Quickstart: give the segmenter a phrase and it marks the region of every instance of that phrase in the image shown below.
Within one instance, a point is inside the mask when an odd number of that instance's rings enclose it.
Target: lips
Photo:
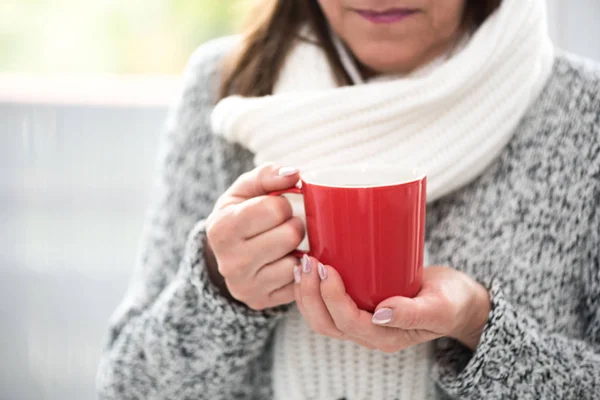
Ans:
[[[401,21],[409,17],[417,12],[417,10],[409,9],[401,9],[395,8],[381,11],[369,10],[355,10],[360,16],[369,21],[375,23],[393,23]]]

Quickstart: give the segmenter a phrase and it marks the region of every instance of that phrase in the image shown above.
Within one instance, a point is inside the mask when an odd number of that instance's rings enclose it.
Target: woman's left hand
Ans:
[[[388,298],[378,305],[374,314],[359,309],[355,303],[346,292],[342,279],[334,268],[320,264],[316,259],[305,256],[302,260],[302,268],[296,267],[294,274],[296,279],[295,298],[300,311],[311,328],[317,333],[339,339],[353,341],[365,347],[391,353],[396,352],[416,344],[433,340],[443,336],[454,338],[473,350],[477,347],[490,311],[490,299],[487,290],[481,285],[464,273],[447,267],[429,267],[424,269],[422,288],[415,298],[397,297]]]

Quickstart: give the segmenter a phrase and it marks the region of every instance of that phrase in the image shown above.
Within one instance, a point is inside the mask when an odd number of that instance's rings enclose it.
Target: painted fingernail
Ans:
[[[318,268],[318,273],[321,279],[321,280],[325,280],[327,277],[327,270],[325,266],[321,263],[319,261]]]
[[[299,266],[294,266],[293,272],[294,276],[295,283],[298,284],[300,283],[301,279],[301,271]]]
[[[304,256],[303,254],[302,260],[303,272],[307,274],[310,273],[311,269],[311,262],[308,256],[305,254]]]
[[[379,325],[383,325],[389,323],[392,319],[392,309],[388,308],[383,308],[378,310],[374,313],[374,314],[372,318],[372,323]]]
[[[290,167],[281,167],[278,172],[279,176],[284,177],[286,177],[294,175],[298,173],[299,172],[298,169]]]

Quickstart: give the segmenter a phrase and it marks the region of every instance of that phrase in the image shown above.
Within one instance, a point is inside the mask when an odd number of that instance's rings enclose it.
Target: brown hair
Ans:
[[[248,17],[246,28],[242,35],[242,42],[236,50],[225,62],[219,96],[222,98],[234,93],[244,96],[262,96],[271,94],[286,56],[298,35],[299,28],[305,24],[309,24],[315,33],[318,44],[324,49],[339,86],[351,85],[351,81],[343,67],[328,32],[328,26],[317,0],[256,0],[255,6]],[[464,29],[476,29],[498,8],[502,0],[466,0],[463,21]]]

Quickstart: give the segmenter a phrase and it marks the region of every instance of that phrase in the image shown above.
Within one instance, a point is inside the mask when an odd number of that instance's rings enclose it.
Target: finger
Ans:
[[[294,268],[294,277],[295,281],[294,288],[294,297],[298,308],[300,312],[304,317],[305,314],[305,309],[302,301],[301,292],[301,285],[300,285],[302,278],[302,265],[301,265]]]
[[[280,305],[292,303],[294,300],[294,283],[292,282],[287,285],[272,292],[269,296],[268,307],[275,307]]]
[[[330,266],[320,266],[321,272],[321,276],[325,277],[320,284],[322,297],[325,305],[336,327],[345,334],[351,337],[370,341],[381,340],[382,336],[388,337],[391,334],[384,328],[377,326],[372,323],[372,317],[370,313],[360,309],[347,293],[342,279],[338,272]]]
[[[317,333],[331,337],[343,339],[344,335],[336,326],[326,307],[320,292],[320,280],[317,269],[318,263],[313,257],[304,256],[302,259],[302,272],[300,285],[300,296],[302,304],[303,314],[308,325]]]
[[[293,217],[275,228],[249,239],[245,242],[246,252],[255,256],[253,261],[255,266],[254,273],[263,265],[271,263],[289,254],[295,250],[301,242],[304,236],[304,226],[302,220],[297,217]]]
[[[361,344],[365,343],[371,348],[375,348],[390,353],[399,351],[409,346],[439,337],[424,331],[407,331],[400,329],[379,326],[372,323],[372,314],[358,308],[356,304],[345,291],[342,279],[335,269],[323,266],[327,271],[321,275],[327,276],[321,284],[321,292],[329,312],[337,327],[351,340]]]
[[[294,284],[294,297],[297,306],[300,312],[303,316],[306,321],[308,317],[306,314],[304,306],[302,301],[301,294],[301,287],[300,285],[302,273],[300,268],[298,268],[296,273],[298,278],[296,281],[296,284]],[[342,337],[337,339],[342,340],[350,339],[356,343],[366,348],[371,349],[376,349],[374,344],[359,338]]]
[[[377,306],[373,322],[381,325],[392,326],[407,330],[414,330],[421,329],[443,334],[454,325],[456,318],[456,304],[469,303],[464,297],[467,290],[462,284],[461,278],[463,274],[446,267],[430,267],[423,270],[423,286],[415,298],[393,297],[385,300]],[[447,290],[447,286],[454,282],[453,290]]]
[[[227,196],[224,197],[243,199],[247,199],[255,197],[262,196],[274,191],[287,189],[294,186],[297,182],[299,178],[299,174],[297,170],[293,168],[285,167],[272,163],[266,163],[240,176],[226,192]],[[227,205],[225,203],[218,206],[221,207]],[[231,204],[230,200],[227,204]]]
[[[234,206],[234,209],[229,216],[231,223],[230,229],[236,232],[237,236],[246,239],[248,239],[272,229],[282,224],[293,216],[292,207],[289,202],[284,197],[276,196],[261,196],[249,199]]]
[[[266,265],[271,264],[292,253],[297,247],[301,241],[304,235],[304,226],[302,221],[298,217],[293,217],[279,226],[271,230],[253,238],[234,245],[224,241],[215,243],[228,255],[229,262],[226,263],[217,258],[220,273],[226,277],[229,282],[235,284],[255,278],[259,270]],[[213,244],[213,248],[217,247]]]
[[[405,330],[425,330],[442,333],[447,325],[452,325],[451,316],[452,314],[436,296],[426,295],[414,298],[398,297],[393,297],[385,300],[377,306],[376,310],[373,316],[373,323],[376,324],[399,328]]]
[[[300,268],[296,267],[297,269],[295,274],[298,278],[294,285],[294,298],[297,306],[300,312],[303,316],[306,321],[307,318],[302,300],[300,291],[301,291],[300,287],[301,277],[302,273]],[[366,348],[371,349],[376,349],[375,345],[362,339],[358,338],[352,338],[354,342]],[[344,337],[338,339],[341,340],[351,339],[350,337]]]
[[[262,289],[266,292],[271,293],[288,285],[294,281],[293,271],[295,266],[299,265],[298,258],[291,256],[287,256],[272,263],[266,265],[259,269],[254,278],[258,287]]]

